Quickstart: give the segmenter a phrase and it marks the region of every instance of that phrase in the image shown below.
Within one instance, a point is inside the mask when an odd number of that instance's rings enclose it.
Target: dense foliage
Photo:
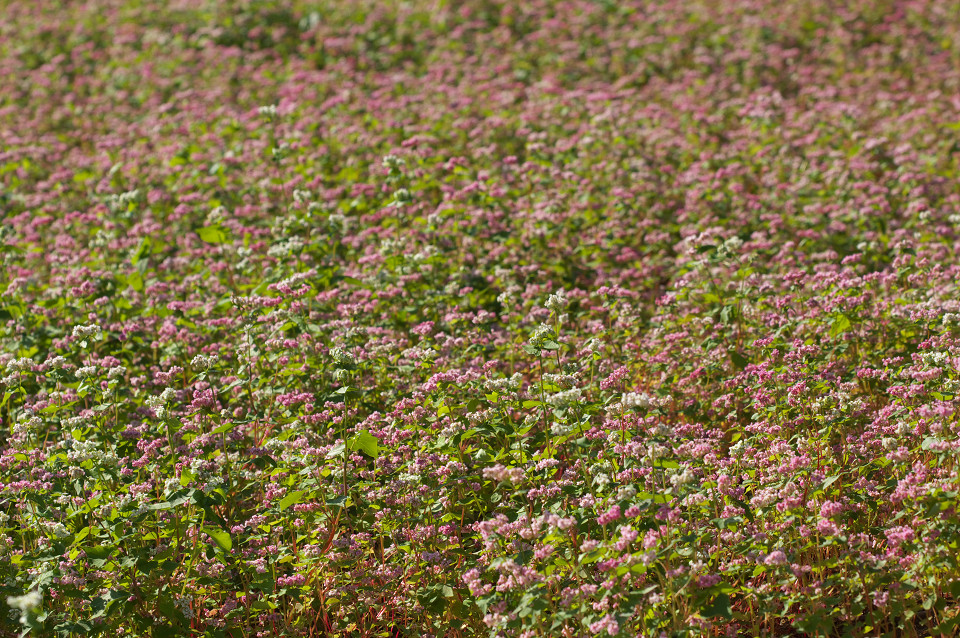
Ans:
[[[519,636],[952,635],[960,621],[960,480],[957,469],[960,397],[960,5],[952,0],[619,1],[589,0],[122,1],[20,2],[0,0],[0,369],[0,634],[143,636]]]

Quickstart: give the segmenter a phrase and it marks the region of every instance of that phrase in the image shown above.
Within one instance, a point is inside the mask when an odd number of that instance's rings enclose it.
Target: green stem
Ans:
[[[543,412],[544,422],[544,433],[546,440],[546,451],[548,456],[552,456],[551,447],[551,441],[548,418],[546,407],[544,386],[543,381],[543,360],[542,349],[539,353],[539,373],[540,395],[541,407]]]
[[[344,446],[343,457],[343,471],[342,475],[343,495],[345,498],[347,495],[347,471],[348,459],[347,430],[348,409],[347,404],[347,396],[345,392],[344,397],[344,410],[341,431],[341,437]]]
[[[199,546],[198,541],[199,535],[202,531],[203,525],[205,521],[205,510],[201,510],[201,519],[197,529],[197,533],[194,537],[194,545],[189,562],[184,573],[184,581],[181,590],[181,596],[184,596],[189,579],[189,575],[192,569],[192,566],[199,552]]]

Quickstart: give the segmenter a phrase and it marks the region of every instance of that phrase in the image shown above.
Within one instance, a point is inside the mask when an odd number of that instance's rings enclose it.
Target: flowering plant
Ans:
[[[956,133],[960,126],[960,11],[948,0],[693,3],[560,0],[170,2],[33,3],[0,2],[0,440],[0,636],[518,636],[954,635],[960,622],[958,419],[960,380],[960,195]]]

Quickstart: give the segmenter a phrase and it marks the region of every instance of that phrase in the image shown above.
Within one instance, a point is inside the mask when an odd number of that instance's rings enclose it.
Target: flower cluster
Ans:
[[[538,0],[220,2],[202,2],[2,3],[0,38],[0,591],[7,604],[0,635],[435,636],[955,635],[960,627],[960,473],[960,219],[958,11],[948,0],[834,3],[806,0],[687,3]]]

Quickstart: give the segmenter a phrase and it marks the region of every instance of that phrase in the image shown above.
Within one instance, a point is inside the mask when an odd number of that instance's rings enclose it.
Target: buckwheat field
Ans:
[[[960,631],[960,4],[955,0],[236,0],[0,1],[0,636],[456,638],[831,636],[954,636]]]

